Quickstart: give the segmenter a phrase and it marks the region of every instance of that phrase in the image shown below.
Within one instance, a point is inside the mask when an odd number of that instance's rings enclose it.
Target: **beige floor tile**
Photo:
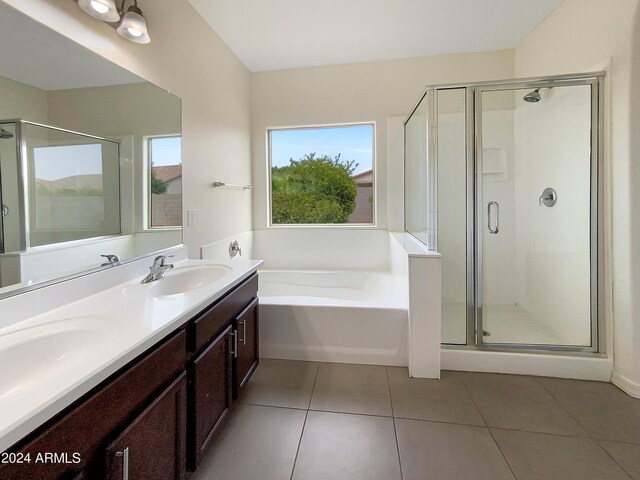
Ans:
[[[503,458],[488,429],[483,427],[437,423],[416,420],[396,419],[398,442],[404,480],[429,480],[433,479],[446,480],[470,479],[477,480],[502,480],[515,479]]]
[[[595,441],[587,438],[573,437],[505,430],[492,429],[493,434],[506,459],[513,470],[518,480],[605,480],[629,479],[627,475]]]
[[[584,430],[565,409],[541,384],[531,377],[509,375],[474,373],[456,374],[463,380],[482,416],[488,426],[501,428],[567,435],[588,436]]]
[[[262,359],[256,371],[246,386],[240,399],[242,403],[307,409],[310,402],[318,366],[317,363],[311,362],[266,359]]]
[[[636,444],[623,443],[607,441],[601,441],[599,442],[620,466],[635,480],[640,480],[640,445]]]
[[[399,368],[389,367],[388,372],[394,417],[399,418],[408,418],[484,426],[482,418],[479,412],[461,380],[449,372],[442,372],[441,380],[409,378],[407,368]]]
[[[292,470],[306,414],[303,410],[247,405],[240,405],[233,413],[222,435],[212,447],[192,478],[194,480],[289,480]]]
[[[334,364],[323,363],[319,365],[318,373],[311,403],[311,409],[325,411],[388,416],[392,416],[391,404],[386,371],[385,367],[362,365]]]
[[[293,475],[293,480],[400,480],[401,476],[392,418],[310,411],[306,423]]]
[[[593,438],[634,443],[640,444],[640,400],[631,397],[610,383],[560,379],[542,378],[538,380],[576,419]]]

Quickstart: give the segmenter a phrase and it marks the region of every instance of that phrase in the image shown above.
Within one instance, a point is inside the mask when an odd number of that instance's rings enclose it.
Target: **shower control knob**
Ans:
[[[548,207],[553,207],[557,202],[557,197],[558,199],[557,192],[551,187],[546,187],[539,198],[539,206],[544,205]]]

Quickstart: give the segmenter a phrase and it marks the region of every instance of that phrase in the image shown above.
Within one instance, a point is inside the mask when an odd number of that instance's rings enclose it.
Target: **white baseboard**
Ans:
[[[441,352],[442,370],[453,370],[542,376],[611,382],[613,363],[610,358],[527,353],[497,352],[443,348]],[[640,388],[637,384],[635,388]]]
[[[612,379],[612,383],[629,395],[635,398],[640,398],[640,383],[634,382],[616,372],[613,372]]]

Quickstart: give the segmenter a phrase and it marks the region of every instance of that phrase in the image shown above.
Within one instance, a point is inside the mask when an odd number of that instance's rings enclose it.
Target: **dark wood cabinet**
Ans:
[[[119,480],[123,478],[134,480],[180,480],[185,478],[187,468],[193,471],[221,429],[233,406],[233,398],[246,383],[258,364],[258,275],[253,274],[219,300],[214,302],[155,345],[8,450],[28,454],[34,459],[38,453],[54,454],[68,461],[54,463],[0,464],[0,480],[36,479],[41,480]]]
[[[186,414],[187,388],[186,373],[183,373],[134,420],[106,449],[105,480],[140,479],[169,480],[181,480],[185,477],[186,447]]]
[[[230,325],[194,360],[190,370],[191,377],[190,388],[191,396],[189,437],[191,445],[189,459],[189,469],[194,470],[200,461],[205,450],[211,442],[222,425],[232,406],[232,345],[234,340],[232,326]]]
[[[259,359],[259,315],[258,300],[256,297],[236,318],[237,351],[236,356],[235,367],[234,398],[238,398],[239,392],[246,384],[258,365]]]

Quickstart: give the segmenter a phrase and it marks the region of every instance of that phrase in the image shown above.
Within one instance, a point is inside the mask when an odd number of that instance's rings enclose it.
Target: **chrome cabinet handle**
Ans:
[[[246,344],[246,320],[240,320],[239,319],[238,324],[242,324],[243,328],[243,336],[241,340],[244,347]]]
[[[232,352],[231,352],[234,358],[238,358],[238,335],[236,331],[234,331],[230,334],[233,338],[233,343]]]
[[[497,201],[492,201],[487,204],[487,226],[489,233],[494,234],[499,234],[499,205]],[[491,206],[495,206],[496,215],[495,224],[494,228],[491,227]]]
[[[2,218],[6,217],[9,213],[9,209],[7,205],[3,204],[2,205]]]
[[[121,452],[119,451],[115,453],[116,457],[122,457],[122,480],[128,480],[129,478],[129,447],[127,447]]]

